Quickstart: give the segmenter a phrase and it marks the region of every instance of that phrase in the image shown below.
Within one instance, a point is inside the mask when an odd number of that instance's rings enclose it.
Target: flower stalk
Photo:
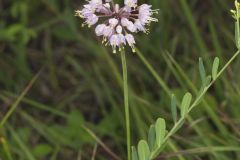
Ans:
[[[126,58],[124,50],[122,50],[121,53],[122,68],[123,78],[123,83],[124,99],[125,116],[126,129],[127,143],[127,152],[128,160],[131,160],[131,140],[130,123],[129,107],[129,103],[128,88],[127,67]]]

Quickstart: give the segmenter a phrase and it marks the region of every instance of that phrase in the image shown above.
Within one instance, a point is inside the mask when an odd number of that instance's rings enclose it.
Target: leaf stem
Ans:
[[[215,82],[220,76],[227,68],[237,57],[240,53],[240,50],[238,50],[232,57],[224,66],[219,72],[214,80],[206,87],[204,89],[202,92],[195,101],[192,105],[189,110],[189,113],[196,105],[197,107],[197,105],[201,99],[208,90]]]
[[[127,66],[125,54],[124,50],[122,50],[121,53],[122,68],[123,78],[124,100],[125,115],[126,127],[127,143],[127,150],[128,160],[131,160],[131,140],[130,127],[130,123],[129,108],[128,89],[127,72]]]
[[[240,53],[240,50],[238,50],[232,57],[224,66],[217,75],[216,77],[217,78],[213,80],[209,85],[205,87],[201,93],[192,104],[189,109],[188,112],[188,113],[190,112],[198,105],[202,98],[208,90],[220,76],[227,68],[237,57]],[[185,119],[185,117],[181,117],[171,130],[169,132],[165,138],[164,137],[163,143],[166,143],[169,138],[178,130],[180,129],[180,127],[184,121]],[[159,151],[158,147],[153,153],[151,158],[155,158],[156,157],[158,152],[159,152]]]

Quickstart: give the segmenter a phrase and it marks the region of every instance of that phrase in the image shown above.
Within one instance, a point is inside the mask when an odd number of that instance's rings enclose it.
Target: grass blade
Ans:
[[[12,127],[8,126],[9,129],[12,136],[15,141],[19,146],[23,153],[25,154],[26,158],[26,159],[31,160],[36,160],[34,156],[32,154],[30,150],[23,142],[19,136],[13,129]]]
[[[4,138],[0,138],[0,143],[2,143],[2,147],[4,152],[5,152],[7,159],[8,160],[13,160],[12,156],[10,152],[10,149],[7,142]]]
[[[17,107],[24,97],[28,92],[31,88],[32,86],[39,76],[41,72],[41,69],[33,78],[27,86],[23,91],[21,94],[14,103],[7,113],[3,118],[0,123],[0,129],[1,129],[8,119],[13,113]]]

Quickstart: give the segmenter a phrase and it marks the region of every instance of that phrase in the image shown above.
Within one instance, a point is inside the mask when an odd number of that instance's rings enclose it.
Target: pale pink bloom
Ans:
[[[110,20],[109,18],[109,23],[111,27],[116,27],[116,26],[119,22],[119,20],[115,18],[111,18]]]
[[[115,34],[111,36],[110,39],[110,45],[111,45],[113,49],[113,53],[116,53],[116,49],[118,46],[120,51],[121,50],[121,46],[124,45],[126,45],[126,40],[124,35],[122,34]]]
[[[134,38],[132,34],[129,34],[125,35],[125,38],[129,45],[129,46],[134,47],[135,43],[136,43]]]
[[[126,45],[126,40],[124,35],[122,34],[118,34],[118,37],[120,41],[120,44],[122,44]]]
[[[116,47],[120,45],[120,41],[119,40],[118,35],[114,34],[116,35],[113,35],[111,36],[109,42],[110,40],[110,45],[111,45],[113,49],[113,53],[116,53]]]
[[[89,3],[89,4],[94,5],[102,5],[102,0],[90,0]]]
[[[135,20],[135,23],[134,24],[137,29],[137,30],[141,31],[146,32],[145,29],[144,25],[141,23],[139,19]]]
[[[104,34],[104,30],[106,26],[105,24],[101,24],[97,25],[97,27],[95,28],[95,32],[97,36],[102,36]]]
[[[75,14],[85,20],[84,24],[88,25],[89,27],[94,25],[99,22],[102,24],[98,24],[95,29],[96,36],[103,36],[103,42],[107,45],[111,45],[115,54],[118,48],[120,50],[124,49],[124,46],[128,44],[134,52],[136,43],[133,35],[129,33],[143,32],[147,33],[149,31],[146,27],[152,22],[158,19],[151,17],[158,12],[156,10],[152,10],[152,5],[144,4],[140,6],[137,5],[138,0],[124,0],[124,5],[122,8],[117,4],[114,3],[113,0],[86,0],[87,4],[83,6],[83,10],[77,10]]]
[[[121,22],[122,26],[127,27],[129,23],[130,22],[132,22],[127,19],[128,18],[123,17],[122,19],[121,17]]]
[[[104,37],[109,37],[113,34],[113,30],[110,26],[106,26],[104,29],[103,33]]]
[[[144,4],[140,6],[139,9],[139,16],[138,16],[140,21],[142,25],[145,25],[151,23],[153,21],[157,22],[159,20],[155,18],[152,18],[152,15],[158,12],[157,10],[152,10],[151,8],[153,7],[150,5]]]
[[[137,27],[135,26],[133,22],[130,21],[127,26],[127,29],[131,32],[136,32],[137,31]]]
[[[136,7],[137,5],[137,0],[124,0],[124,4],[127,6],[132,7]]]
[[[86,25],[87,23],[90,27],[91,26],[97,23],[99,18],[99,17],[94,14],[90,15],[89,15],[86,20]]]
[[[121,25],[118,25],[116,28],[116,32],[119,34],[121,34],[123,29]]]

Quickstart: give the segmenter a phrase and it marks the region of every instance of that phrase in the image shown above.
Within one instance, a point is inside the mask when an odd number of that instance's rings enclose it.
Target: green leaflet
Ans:
[[[214,60],[212,70],[212,77],[214,81],[217,77],[219,65],[219,61],[220,61],[218,57],[217,56]]]
[[[141,140],[138,144],[138,152],[139,160],[150,160],[150,150],[148,145],[146,141],[145,140]]]
[[[159,118],[156,122],[155,128],[156,132],[156,142],[158,147],[160,147],[162,145],[163,141],[166,131],[166,127],[165,120],[161,118]]]
[[[212,81],[212,77],[210,75],[208,76],[207,76],[205,81],[203,85],[204,88],[208,86],[211,82]]]
[[[138,156],[135,146],[132,146],[132,160],[138,160]]]
[[[151,125],[149,130],[148,137],[148,141],[149,147],[151,151],[154,150],[156,138],[155,126],[153,125]]]
[[[190,104],[191,104],[192,96],[190,93],[186,93],[183,98],[181,105],[181,116],[184,117],[187,115]]]
[[[206,73],[202,58],[199,58],[199,70],[202,82],[204,84],[206,80]]]

